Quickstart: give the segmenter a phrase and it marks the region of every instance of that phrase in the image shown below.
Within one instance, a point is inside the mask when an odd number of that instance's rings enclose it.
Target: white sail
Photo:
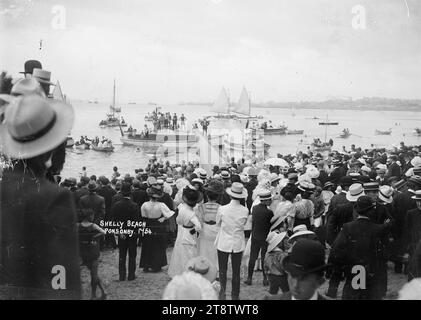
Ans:
[[[229,112],[229,101],[228,96],[224,87],[222,89],[218,97],[213,106],[212,111],[218,113],[228,114]]]
[[[62,101],[65,101],[61,88],[59,81],[57,81],[56,86],[55,86],[52,94],[53,98],[54,99]]]
[[[238,104],[231,106],[230,111],[230,112],[234,112],[249,116],[250,116],[250,113],[251,105],[249,96],[245,87],[243,87]]]

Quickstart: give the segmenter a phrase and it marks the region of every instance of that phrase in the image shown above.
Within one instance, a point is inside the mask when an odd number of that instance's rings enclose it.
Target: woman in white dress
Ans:
[[[193,208],[195,207],[200,198],[200,193],[195,188],[189,185],[183,189],[182,203],[178,206],[178,215],[176,219],[178,226],[177,238],[174,246],[168,271],[168,273],[171,278],[181,274],[185,271],[187,262],[198,255],[197,234],[201,229],[201,225]]]
[[[217,251],[214,243],[219,230],[219,228],[216,224],[216,217],[218,209],[220,206],[217,202],[223,191],[223,183],[220,181],[212,178],[204,189],[208,200],[206,203],[198,204],[195,209],[198,218],[202,226],[202,230],[199,236],[198,243],[199,255],[205,257],[216,264],[217,260]]]

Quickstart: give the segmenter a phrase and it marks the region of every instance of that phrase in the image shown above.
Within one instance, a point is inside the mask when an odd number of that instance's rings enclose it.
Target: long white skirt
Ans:
[[[218,270],[218,261],[217,250],[215,246],[215,240],[218,233],[219,229],[216,225],[209,225],[204,223],[198,240],[198,245],[199,255],[206,257],[209,261],[213,263]]]
[[[198,255],[197,239],[196,235],[191,235],[190,232],[191,229],[183,228],[185,227],[178,225],[178,231],[176,241],[174,246],[168,271],[169,276],[172,278],[177,275],[181,275],[186,270],[186,266],[187,262]]]

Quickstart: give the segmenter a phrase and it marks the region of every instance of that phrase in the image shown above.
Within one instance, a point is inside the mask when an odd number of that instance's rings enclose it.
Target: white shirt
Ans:
[[[231,252],[237,253],[245,250],[245,242],[244,229],[248,216],[248,209],[242,205],[236,200],[232,200],[229,204],[219,207],[216,218],[216,222],[220,229],[215,241],[215,245],[219,251],[232,253]]]

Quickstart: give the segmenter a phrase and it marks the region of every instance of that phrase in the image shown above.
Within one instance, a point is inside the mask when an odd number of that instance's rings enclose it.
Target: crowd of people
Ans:
[[[67,103],[47,98],[41,82],[25,67],[26,78],[15,83],[10,91],[1,96],[0,149],[7,164],[1,175],[0,202],[1,226],[1,272],[2,298],[45,299],[81,299],[80,260],[91,272],[91,299],[107,299],[106,289],[99,276],[101,250],[118,248],[119,281],[133,281],[136,277],[138,263],[144,273],[165,271],[172,279],[163,293],[163,299],[227,299],[228,260],[232,266],[231,300],[241,299],[241,269],[246,266],[246,275],[242,285],[252,285],[257,262],[263,272],[263,286],[268,286],[267,300],[336,299],[340,282],[345,281],[342,298],[351,300],[382,299],[386,297],[389,275],[387,263],[393,263],[393,272],[406,274],[409,282],[402,290],[401,298],[420,299],[410,285],[418,285],[421,272],[421,146],[407,146],[403,143],[391,150],[356,148],[332,152],[327,155],[311,152],[277,156],[285,160],[285,166],[269,166],[254,160],[238,159],[207,172],[198,162],[173,164],[152,157],[146,167],[122,176],[115,166],[110,177],[90,175],[85,167],[79,177],[59,178],[64,165],[66,140],[74,121],[74,109]],[[65,269],[65,287],[58,281],[57,265]],[[319,288],[328,278],[330,283],[327,292],[320,292]],[[355,276],[361,276],[364,285],[356,286]],[[167,256],[168,246],[173,246],[169,262]]]
[[[181,128],[181,129],[185,128],[186,122],[186,118],[184,114],[182,112],[181,116],[178,116],[177,113],[173,113],[173,115],[169,112],[162,113],[157,110],[153,110],[152,114],[147,113],[149,114],[144,118],[146,118],[154,123],[153,124],[154,131],[158,131],[164,129],[176,130]]]

